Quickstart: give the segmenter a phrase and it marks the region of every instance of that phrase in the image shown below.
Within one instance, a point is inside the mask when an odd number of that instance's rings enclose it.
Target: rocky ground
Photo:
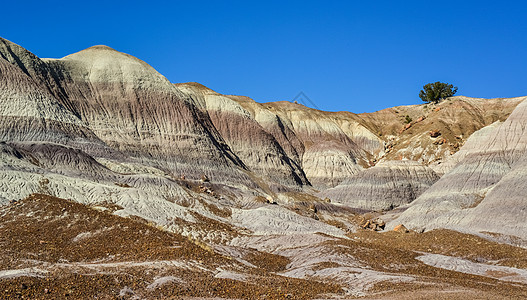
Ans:
[[[409,297],[417,299],[446,299],[463,295],[476,299],[519,299],[527,297],[527,250],[490,241],[479,237],[446,230],[436,230],[424,233],[394,231],[382,233],[369,230],[359,230],[340,239],[318,234],[319,239],[288,245],[282,242],[287,236],[275,237],[282,240],[272,251],[270,236],[266,242],[255,242],[255,237],[240,235],[255,243],[247,243],[245,248],[230,247],[228,251],[218,251],[214,245],[177,235],[137,217],[125,218],[110,214],[119,207],[89,206],[37,193],[27,198],[2,207],[0,213],[0,229],[2,249],[0,256],[0,297],[4,299],[62,299],[66,298],[133,299],[176,299],[188,297],[248,299],[292,299],[339,298],[403,299]],[[306,252],[310,256],[307,260],[299,261]],[[319,252],[312,252],[315,245]]]
[[[3,251],[0,255],[0,299],[29,299],[100,298],[105,299],[124,298],[176,298],[186,296],[201,297],[254,298],[275,298],[306,299],[329,293],[342,294],[341,288],[337,285],[280,276],[275,273],[285,269],[289,259],[276,255],[250,250],[243,259],[236,260],[230,257],[216,253],[206,245],[166,231],[137,218],[124,218],[113,215],[107,211],[44,195],[34,195],[2,208],[0,224]]]

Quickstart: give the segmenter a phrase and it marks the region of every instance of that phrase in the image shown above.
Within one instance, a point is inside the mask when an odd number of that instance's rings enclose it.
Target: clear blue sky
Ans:
[[[434,81],[444,81],[459,86],[459,95],[485,98],[527,96],[527,1],[250,1],[108,1],[3,1],[1,6],[0,35],[26,48],[41,57],[61,57],[96,44],[104,44],[144,60],[173,82],[197,81],[223,94],[246,95],[260,102],[290,100],[302,90],[320,109],[334,111],[370,112],[392,106],[422,103],[417,94],[424,84]]]

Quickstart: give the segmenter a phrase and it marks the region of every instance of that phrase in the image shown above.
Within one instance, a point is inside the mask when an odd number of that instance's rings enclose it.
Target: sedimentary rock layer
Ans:
[[[466,145],[467,151],[456,165],[428,190],[424,193],[397,219],[393,223],[403,223],[418,229],[429,229],[441,227],[448,227],[458,229],[482,231],[489,231],[517,235],[526,238],[527,226],[525,222],[527,203],[524,198],[525,190],[525,175],[527,140],[527,100],[524,96],[524,100],[502,124],[496,124],[491,128],[487,128],[480,133]]]
[[[0,82],[1,86],[0,93],[0,140],[7,141],[46,141],[79,146],[88,142],[94,147],[102,147],[102,143],[95,135],[81,120],[62,105],[50,92],[44,83],[45,79],[32,68],[45,65],[42,61],[22,48],[5,40],[0,39]]]
[[[308,184],[308,180],[300,167],[294,160],[290,158],[274,136],[267,132],[255,119],[252,114],[236,101],[230,98],[217,93],[201,85],[195,83],[177,84],[178,89],[188,97],[188,101],[196,104],[210,119],[214,127],[222,137],[226,144],[227,148],[232,150],[234,154],[243,164],[249,170],[269,182],[273,182],[292,188]],[[272,190],[281,190],[278,186],[274,187],[271,183]],[[255,106],[257,104],[251,100]]]
[[[430,207],[461,210],[465,224],[472,224],[467,212],[493,206],[485,200],[495,198],[492,188],[499,190],[502,178],[504,188],[516,185],[511,174],[521,178],[523,144],[514,140],[524,130],[520,107],[502,124],[509,114],[524,98],[502,99],[479,99],[455,97],[436,104],[396,107],[369,114],[355,114],[348,112],[323,112],[292,102],[258,103],[247,97],[222,95],[196,83],[173,84],[143,61],[105,46],[95,46],[60,59],[41,59],[23,48],[0,38],[0,126],[2,202],[44,189],[52,194],[86,203],[102,197],[123,204],[127,211],[146,211],[147,218],[156,219],[155,213],[165,216],[167,211],[185,211],[170,201],[194,201],[196,194],[206,192],[208,198],[256,207],[261,196],[273,203],[283,192],[335,188],[324,193],[334,200],[350,206],[376,210],[396,207],[411,202],[439,177],[426,164],[446,176],[418,198],[446,200]],[[438,225],[462,221],[458,218],[429,217],[435,209],[417,219],[432,220]],[[416,211],[429,200],[420,200],[408,212]],[[199,186],[199,178],[212,181],[210,187]],[[214,188],[229,192],[221,200]],[[409,159],[420,163],[390,161]],[[150,204],[163,208],[151,210]],[[471,138],[472,133],[486,127]]]
[[[378,164],[375,166],[360,172],[334,188],[324,191],[319,194],[322,197],[328,197],[332,202],[341,203],[351,207],[369,210],[388,210],[411,202],[430,187],[434,183],[440,178],[432,169],[414,161],[387,161]]]
[[[504,121],[514,109],[524,98],[511,98],[481,99],[456,96],[436,104],[426,104],[394,107],[372,113],[361,114],[360,118],[365,126],[382,137],[385,142],[385,151],[378,159],[395,160],[406,159],[418,161],[426,165],[439,163],[460,149],[472,133],[497,121]]]
[[[75,111],[97,136],[111,147],[129,156],[149,164],[163,168],[177,176],[184,175],[196,178],[204,173],[211,178],[230,178],[235,181],[249,182],[245,175],[239,171],[240,163],[229,150],[225,148],[221,137],[210,124],[210,120],[205,117],[191,104],[185,101],[183,96],[168,80],[145,63],[133,57],[104,46],[96,46],[57,60],[45,60],[48,65],[63,76],[62,87],[68,97],[63,100],[67,106],[74,107]]]

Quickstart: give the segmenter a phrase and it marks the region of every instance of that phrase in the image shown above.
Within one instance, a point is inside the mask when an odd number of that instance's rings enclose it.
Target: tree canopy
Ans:
[[[431,102],[436,103],[444,99],[452,96],[456,93],[458,88],[453,86],[452,84],[444,83],[439,81],[434,83],[429,83],[423,86],[423,90],[420,91],[419,96],[424,102],[429,103]]]

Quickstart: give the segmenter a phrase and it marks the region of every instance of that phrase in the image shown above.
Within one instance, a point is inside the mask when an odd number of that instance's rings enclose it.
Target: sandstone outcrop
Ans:
[[[377,218],[378,219],[370,219],[365,221],[361,226],[363,229],[367,229],[375,231],[379,231],[384,230],[385,226],[385,222],[381,219]]]
[[[393,230],[393,231],[398,232],[405,233],[409,233],[410,231],[402,224],[398,224],[400,225],[395,226]]]
[[[436,104],[427,104],[394,107],[371,113],[360,114],[361,124],[382,137],[386,144],[385,155],[381,155],[378,160],[396,160],[405,159],[418,161],[426,165],[431,164],[437,164],[457,151],[474,132],[497,121],[504,121],[514,109],[523,99],[522,97],[505,99],[504,98],[488,99],[470,98],[462,96],[455,96]],[[430,138],[429,131],[438,131],[446,142],[434,144],[436,139]],[[415,121],[405,125],[405,118],[406,114]]]

